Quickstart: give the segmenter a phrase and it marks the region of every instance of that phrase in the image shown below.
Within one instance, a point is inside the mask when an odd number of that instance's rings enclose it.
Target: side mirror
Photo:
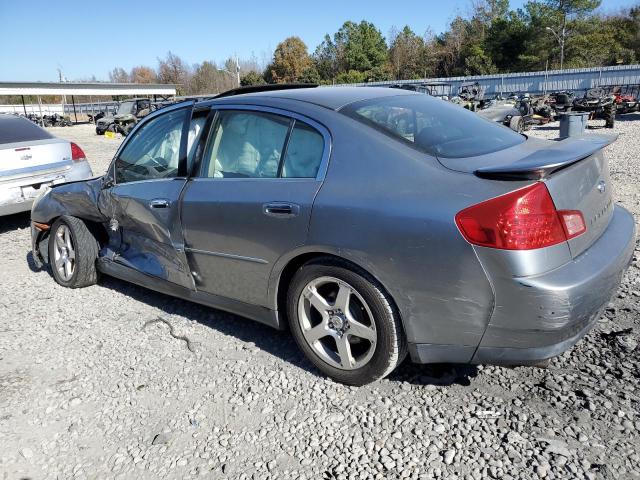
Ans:
[[[106,189],[111,188],[115,183],[113,179],[109,174],[105,174],[102,178],[102,182],[101,187],[103,190]]]

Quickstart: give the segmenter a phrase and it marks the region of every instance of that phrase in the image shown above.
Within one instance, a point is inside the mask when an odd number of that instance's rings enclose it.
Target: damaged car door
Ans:
[[[183,194],[181,216],[187,254],[198,291],[250,304],[268,306],[267,291],[269,276],[276,261],[283,255],[305,244],[313,201],[322,183],[329,155],[329,135],[325,128],[307,118],[272,109],[236,105],[219,107],[198,170],[188,183]]]
[[[184,253],[179,214],[180,195],[186,181],[188,145],[192,106],[182,105],[171,108],[140,125],[120,148],[105,179],[104,188],[100,197],[100,209],[109,221],[110,239],[105,256],[114,262],[134,269],[138,271],[192,289],[193,284]]]

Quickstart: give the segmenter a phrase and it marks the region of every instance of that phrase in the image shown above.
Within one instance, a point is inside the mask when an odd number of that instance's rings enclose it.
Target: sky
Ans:
[[[320,2],[281,0],[196,1],[188,0],[127,0],[120,2],[93,0],[0,0],[0,81],[58,81],[58,67],[68,80],[88,80],[94,75],[99,80],[108,80],[108,72],[115,67],[121,67],[128,71],[134,66],[142,64],[156,67],[158,57],[164,57],[169,50],[191,64],[212,60],[222,63],[228,57],[237,55],[241,58],[257,57],[259,61],[267,60],[278,43],[288,36],[296,35],[302,38],[311,53],[327,33],[333,35],[346,20],[372,22],[387,36],[391,28],[409,25],[416,33],[423,34],[429,29],[436,34],[444,31],[455,15],[468,12],[471,0],[324,0]],[[603,0],[601,10],[612,11],[635,4],[638,0]],[[512,8],[520,7],[526,0],[511,0]]]

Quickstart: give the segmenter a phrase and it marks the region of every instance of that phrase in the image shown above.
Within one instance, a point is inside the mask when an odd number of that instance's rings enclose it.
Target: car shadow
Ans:
[[[471,379],[478,375],[478,369],[475,365],[461,364],[428,364],[424,365],[412,363],[408,356],[407,358],[387,379],[398,382],[405,382],[416,385],[424,385],[447,386],[455,385],[468,386],[471,384]]]
[[[136,300],[159,309],[166,315],[179,315],[226,335],[232,336],[250,345],[254,344],[257,348],[283,359],[319,378],[320,374],[304,356],[298,348],[289,332],[277,330],[250,319],[151,290],[136,285],[113,277],[102,276],[99,286],[111,289]],[[191,340],[197,342],[197,338]]]
[[[14,230],[26,228],[30,228],[30,211],[26,211],[28,212],[23,212],[0,217],[0,235]]]
[[[255,321],[236,315],[150,290],[116,278],[103,276],[99,285],[133,298],[138,301],[154,307],[169,315],[180,315],[224,334],[241,340],[308,372],[318,378],[325,378],[305,357],[288,331],[279,331]],[[387,378],[393,382],[407,382],[412,384],[446,386],[454,384],[468,386],[471,380],[478,372],[476,366],[447,364],[421,365],[413,364],[408,358]]]

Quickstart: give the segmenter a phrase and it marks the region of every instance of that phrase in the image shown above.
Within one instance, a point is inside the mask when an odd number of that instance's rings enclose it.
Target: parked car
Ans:
[[[95,284],[101,272],[165,293],[242,315],[281,329],[289,328],[301,349],[318,369],[340,382],[359,386],[387,375],[409,354],[414,362],[496,363],[514,365],[539,362],[567,350],[593,327],[603,306],[616,290],[635,249],[634,217],[614,202],[608,163],[601,150],[616,137],[597,134],[557,141],[528,138],[459,107],[423,94],[390,88],[286,88],[267,86],[233,92],[212,100],[172,105],[148,116],[126,137],[103,178],[53,187],[34,204],[32,212],[32,246],[37,265],[50,264],[53,277],[61,285],[73,288]]]
[[[92,177],[92,171],[81,148],[74,143],[56,137],[26,118],[10,114],[0,114],[0,215],[6,215],[30,210],[33,200],[45,187],[69,181],[84,180]]]

